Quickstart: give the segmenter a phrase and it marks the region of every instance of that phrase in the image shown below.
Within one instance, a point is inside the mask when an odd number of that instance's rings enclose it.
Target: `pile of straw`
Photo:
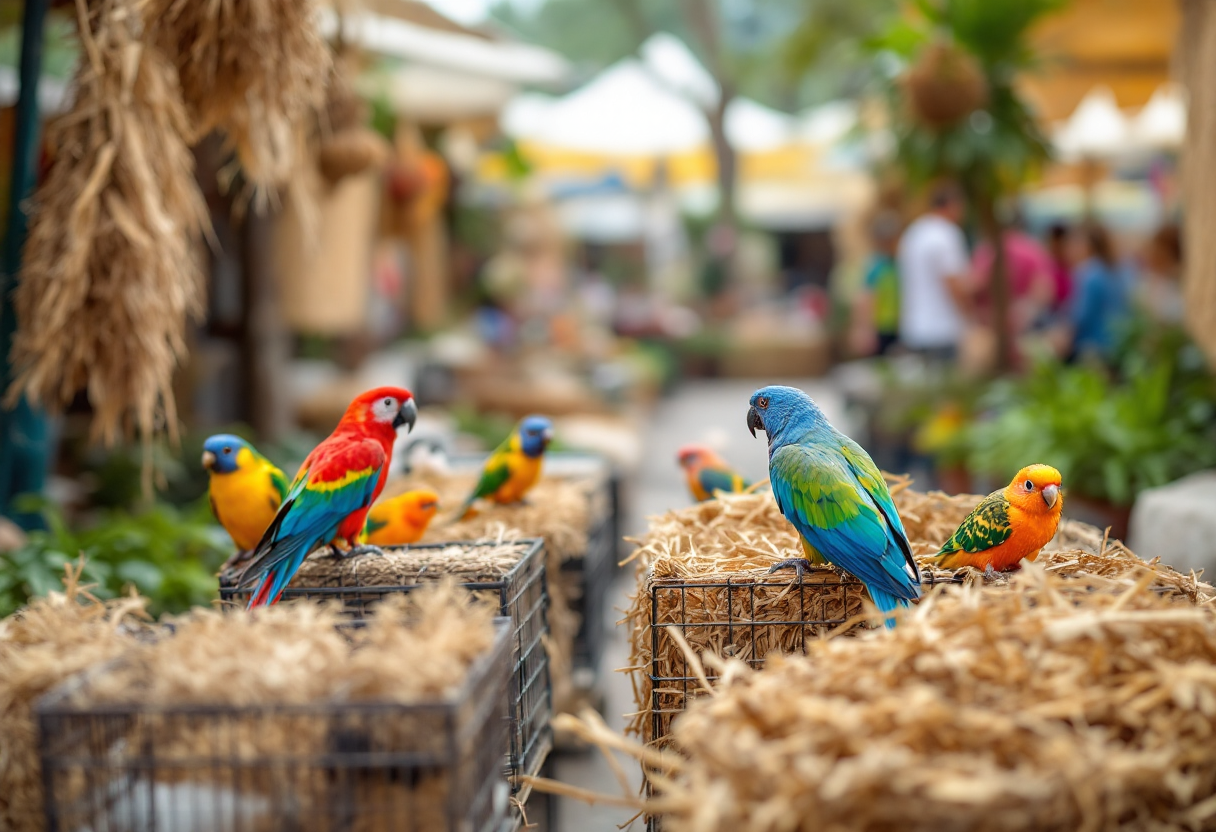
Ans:
[[[144,45],[136,0],[102,0],[87,7],[80,0],[80,34],[84,54],[77,72],[73,110],[57,121],[51,139],[58,149],[55,161],[39,189],[15,300],[19,326],[11,357],[18,371],[9,397],[24,392],[33,401],[51,408],[68,403],[83,388],[94,410],[94,434],[110,443],[136,430],[146,441],[159,429],[175,435],[177,424],[172,387],[173,371],[185,351],[184,329],[187,317],[202,313],[202,280],[197,245],[209,220],[193,174],[193,159],[185,140],[188,123],[174,67],[161,53]]]
[[[461,686],[473,661],[487,651],[493,640],[495,607],[476,600],[452,581],[442,581],[406,595],[389,596],[376,606],[365,627],[346,631],[337,626],[344,621],[337,606],[306,603],[277,605],[250,615],[238,610],[197,609],[173,623],[175,636],[131,649],[112,671],[97,676],[82,690],[81,703],[210,704],[290,704],[368,701],[407,703],[447,696]]]
[[[476,515],[456,522],[453,515],[476,484],[479,474],[475,472],[429,473],[393,481],[385,487],[385,498],[415,488],[427,487],[437,491],[445,513],[431,523],[421,542],[495,540],[514,537],[540,537],[546,541],[546,570],[550,600],[549,612],[550,638],[548,645],[555,711],[562,712],[572,708],[576,695],[572,678],[574,643],[581,619],[573,606],[583,590],[577,573],[563,572],[561,565],[586,553],[592,530],[608,518],[610,509],[606,484],[601,476],[579,476],[561,477],[544,475],[529,493],[526,503],[517,505],[480,504]]]
[[[503,538],[489,544],[465,545],[454,543],[438,548],[415,549],[405,548],[385,549],[383,555],[368,554],[351,557],[335,557],[324,549],[306,560],[291,582],[292,588],[406,586],[449,579],[464,583],[497,582],[521,561],[529,549],[529,545]]]
[[[130,597],[104,602],[97,600],[80,581],[80,567],[67,566],[63,592],[53,592],[0,622],[0,829],[38,830],[43,828],[43,785],[37,749],[37,727],[32,714],[32,703],[62,680],[91,665],[116,656],[134,643],[133,636],[140,633],[138,619],[145,617],[146,598]]]
[[[460,700],[455,724],[449,724],[449,711],[383,707],[447,701],[460,691],[475,661],[484,658],[495,642],[494,607],[480,602],[450,580],[383,600],[363,628],[346,628],[336,606],[301,603],[271,607],[250,615],[243,611],[198,609],[170,623],[174,637],[131,647],[110,665],[99,667],[61,689],[56,712],[84,711],[48,737],[48,751],[64,766],[56,772],[54,797],[63,821],[112,828],[151,827],[146,813],[153,810],[157,827],[176,828],[188,813],[194,828],[231,828],[231,822],[211,815],[236,812],[249,829],[390,829],[406,814],[421,828],[446,828],[455,790],[468,788],[469,766],[485,733],[503,724],[495,706],[500,689],[477,691],[475,700]],[[449,760],[454,750],[461,761],[456,767],[420,767],[408,777],[342,762],[345,753],[384,755],[418,754],[422,759]],[[137,705],[139,717],[111,723],[98,733],[92,707]],[[156,760],[155,770],[132,767],[132,755]],[[64,750],[76,733],[83,739],[81,749]],[[91,757],[99,772],[78,763]]]
[[[247,181],[261,189],[285,184],[300,165],[303,131],[323,104],[332,59],[317,28],[318,8],[314,0],[143,0],[151,38],[166,55],[173,56],[193,125],[191,140],[196,140],[213,130],[222,130],[233,144]]]
[[[792,570],[768,575],[772,563],[802,554],[797,538],[769,493],[725,496],[651,519],[649,530],[629,559],[639,564],[637,591],[626,614],[631,636],[630,672],[637,706],[628,730],[648,742],[665,737],[673,720],[699,690],[683,681],[661,682],[656,703],[652,677],[684,680],[693,676],[679,636],[696,652],[726,656],[758,666],[772,653],[800,653],[820,636],[861,622],[870,608],[862,586],[850,576],[832,568],[814,568],[799,586]],[[1169,600],[1200,604],[1213,597],[1212,587],[1155,562],[1145,563],[1116,541],[1107,541],[1098,529],[1073,521],[1064,521],[1056,538],[1037,561],[1054,575],[1078,578],[1083,587],[1098,579],[1131,587],[1147,569],[1153,590]],[[932,567],[930,560],[959,522],[981,499],[979,495],[924,494],[910,489],[906,478],[892,478],[892,489],[926,581],[983,581],[972,569],[958,575]],[[1007,586],[1009,578],[999,578],[996,586]]]
[[[705,660],[724,677],[712,694],[697,700],[674,726],[672,755],[632,746],[631,753],[647,761],[658,794],[648,806],[668,832],[726,832],[736,830],[899,829],[1042,830],[1121,829],[1189,830],[1212,827],[1216,812],[1216,617],[1209,608],[1174,603],[1151,590],[1151,571],[1131,585],[1092,577],[1089,588],[1034,564],[1013,578],[1011,590],[977,585],[936,590],[896,629],[810,643],[807,656],[775,659],[757,673],[736,661]],[[594,725],[580,728],[604,745],[623,746]]]

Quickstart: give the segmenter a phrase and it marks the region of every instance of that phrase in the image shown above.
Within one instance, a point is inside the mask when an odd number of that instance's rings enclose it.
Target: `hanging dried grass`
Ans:
[[[864,620],[868,601],[858,581],[834,568],[817,568],[807,573],[801,587],[792,572],[767,574],[773,562],[802,555],[797,536],[769,493],[728,495],[650,519],[650,529],[628,560],[638,563],[638,587],[625,617],[630,626],[631,656],[629,667],[637,707],[628,730],[648,742],[667,736],[672,721],[699,692],[681,641],[698,653],[716,654],[760,666],[773,653],[800,653],[822,635],[847,630]],[[1195,604],[1205,603],[1216,594],[1210,586],[1155,562],[1144,562],[1116,541],[1107,541],[1100,530],[1066,519],[1057,535],[1038,560],[1053,575],[1111,582],[1128,588],[1147,570],[1153,590],[1167,599]],[[961,576],[932,566],[931,557],[982,497],[916,492],[906,477],[887,478],[926,581],[981,581],[980,573],[969,570]],[[1008,586],[1009,577],[1001,577],[994,585]]]
[[[109,444],[137,432],[149,450],[152,435],[163,430],[176,439],[177,421],[172,386],[173,371],[185,351],[185,318],[202,313],[202,279],[197,245],[209,220],[193,175],[193,158],[183,138],[187,125],[175,71],[161,54],[143,45],[135,0],[103,0],[87,8],[78,0],[84,58],[76,75],[74,109],[55,124],[56,159],[35,197],[36,205],[15,300],[19,326],[12,352],[16,373],[9,400],[24,392],[32,401],[51,408],[64,405],[84,388],[94,411],[93,434]]]
[[[33,601],[29,606],[0,622],[0,830],[41,830],[44,825],[43,783],[37,749],[37,728],[32,711],[34,701],[64,679],[93,664],[113,657],[133,645],[133,636],[142,632],[138,620],[145,617],[146,598],[130,597],[103,602],[91,595],[88,587],[80,583],[81,566],[65,565],[64,590]]]
[[[314,0],[141,0],[153,42],[175,61],[193,127],[191,141],[217,129],[225,132],[235,149],[247,181],[260,191],[286,184],[303,160],[303,133],[312,125],[311,115],[323,105],[330,68],[330,54],[317,28],[318,8]]]

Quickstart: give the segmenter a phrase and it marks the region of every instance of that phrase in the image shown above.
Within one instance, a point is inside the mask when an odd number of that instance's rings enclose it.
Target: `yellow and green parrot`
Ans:
[[[288,482],[283,472],[240,437],[227,434],[210,436],[203,445],[202,464],[209,474],[209,499],[215,517],[228,533],[239,550],[238,555],[254,548],[278,511],[288,489]]]
[[[479,480],[457,514],[457,521],[472,515],[474,503],[481,498],[501,505],[521,502],[540,476],[544,453],[553,436],[552,422],[544,416],[533,415],[523,419],[512,433],[491,455],[484,465]]]

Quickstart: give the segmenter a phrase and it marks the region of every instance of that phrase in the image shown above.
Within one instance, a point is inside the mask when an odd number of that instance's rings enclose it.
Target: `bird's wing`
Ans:
[[[985,497],[973,511],[966,517],[940,550],[939,556],[952,554],[961,551],[969,553],[976,553],[989,550],[1005,542],[1012,534],[1012,527],[1009,518],[1009,503],[1003,491],[996,491]]]
[[[730,470],[720,469],[702,468],[698,474],[698,482],[707,494],[712,496],[716,490],[731,493],[740,491],[747,486],[741,477]]]
[[[914,565],[910,573],[903,549],[896,540],[897,535],[844,456],[830,449],[799,444],[785,446],[775,451],[770,459],[771,485],[784,514],[813,547],[826,557],[867,584],[900,598],[919,598],[919,586]]]
[[[303,558],[314,545],[332,538],[341,522],[351,513],[367,507],[372,502],[379,475],[386,462],[383,446],[371,438],[357,441],[344,440],[327,447],[320,445],[306,461],[274,519],[256,548],[253,557],[241,578],[241,585],[247,585],[294,557]]]
[[[268,464],[268,474],[274,490],[279,494],[280,501],[285,498],[289,490],[289,484],[284,473],[278,468],[272,464]]]
[[[480,499],[488,497],[496,492],[510,478],[510,457],[511,453],[510,440],[502,443],[490,457],[484,465],[479,479],[470,499]]]
[[[873,501],[875,506],[882,515],[888,527],[888,537],[894,541],[901,551],[907,564],[918,584],[920,579],[919,568],[914,557],[903,523],[881,472],[866,452],[855,442],[842,434],[838,434],[840,441],[840,453],[847,463],[858,483]]]

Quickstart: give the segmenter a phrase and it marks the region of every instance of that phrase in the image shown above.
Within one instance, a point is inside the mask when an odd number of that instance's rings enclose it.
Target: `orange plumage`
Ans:
[[[365,530],[366,542],[376,546],[396,546],[414,543],[421,539],[439,506],[438,493],[428,489],[417,489],[380,501],[373,505],[368,515]]]
[[[1042,548],[1056,534],[1062,510],[1061,474],[1049,465],[1035,464],[1021,469],[1008,486],[989,495],[968,515],[939,552],[936,563],[939,567],[953,569],[969,566],[982,570],[1009,571],[1017,568],[1023,559],[1034,561]]]

